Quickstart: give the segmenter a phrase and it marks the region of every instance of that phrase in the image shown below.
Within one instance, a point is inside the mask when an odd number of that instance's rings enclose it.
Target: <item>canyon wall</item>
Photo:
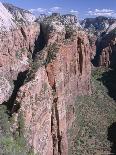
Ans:
[[[114,67],[116,64],[115,60],[116,56],[116,37],[115,30],[116,32],[115,27],[113,30],[105,34],[98,44],[98,54],[96,58],[97,58],[97,62],[99,66],[112,67]]]
[[[62,16],[55,14],[47,18],[40,23],[36,23],[29,18],[29,24],[23,15],[24,21],[21,23],[14,22],[14,18],[16,15],[17,9],[21,12],[20,8],[15,8],[11,5],[5,5],[5,7],[0,3],[1,7],[0,12],[0,17],[3,10],[6,14],[5,21],[0,20],[0,24],[3,25],[0,35],[0,75],[1,73],[0,82],[0,104],[7,105],[9,116],[15,118],[11,127],[13,135],[18,131],[20,137],[21,128],[23,128],[23,134],[26,140],[27,146],[32,149],[35,153],[43,155],[67,155],[68,151],[67,130],[71,125],[75,117],[75,112],[74,103],[78,95],[82,95],[91,94],[90,80],[91,72],[90,56],[91,50],[88,38],[85,32],[79,29],[79,24],[74,23],[76,22],[75,17],[70,15],[66,16]],[[19,118],[24,121],[23,127],[21,125],[18,120]],[[6,20],[9,24],[7,28],[4,24]],[[30,13],[24,11],[24,13],[29,14],[30,18]],[[8,11],[5,8],[13,10]],[[20,15],[15,19],[19,19]]]
[[[36,153],[37,152],[43,155],[59,155],[57,154],[67,155],[68,153],[67,128],[70,127],[71,123],[74,119],[74,112],[75,114],[74,106],[75,100],[78,95],[83,95],[91,93],[90,82],[91,69],[90,58],[90,53],[91,49],[90,48],[88,39],[84,31],[78,31],[76,36],[72,40],[64,40],[50,44],[51,40],[48,40],[49,45],[43,49],[42,53],[38,57],[35,64],[36,68],[33,79],[20,88],[17,99],[17,102],[20,103],[20,111],[24,117],[25,127],[25,137]],[[45,53],[42,60],[46,59],[44,65],[40,65],[39,59],[43,53]],[[53,35],[50,34],[48,38]],[[54,40],[50,38],[53,41]]]
[[[90,18],[84,19],[81,23],[82,26],[86,31],[88,35],[90,43],[92,49],[91,58],[93,65],[98,66],[104,66],[106,67],[115,66],[115,55],[116,45],[115,47],[116,41],[116,32],[115,34],[116,28],[116,19],[104,17],[98,17],[94,18]]]
[[[29,66],[29,62],[31,58],[30,55],[32,55],[32,54],[34,47],[34,43],[38,36],[40,30],[39,25],[35,23],[36,24],[31,24],[30,26],[26,27],[18,27],[17,29],[13,29],[12,31],[1,32],[0,35],[0,76],[1,74],[0,81],[0,103],[1,105],[5,100],[6,102],[11,95],[13,90],[13,80],[16,80],[18,75],[18,73],[28,70]]]

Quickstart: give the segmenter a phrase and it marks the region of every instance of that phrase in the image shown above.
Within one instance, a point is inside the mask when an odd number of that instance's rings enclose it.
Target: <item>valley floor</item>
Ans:
[[[116,84],[112,82],[116,82],[114,78],[115,81],[112,80],[114,79],[107,78],[107,74],[111,71],[107,71],[104,69],[100,68],[98,69],[94,69],[92,75],[92,81],[91,79],[92,85],[92,95],[90,96],[78,97],[75,104],[75,120],[72,125],[71,129],[68,131],[69,143],[69,155],[103,155],[116,154],[116,125],[116,103],[114,99],[111,95],[110,93],[111,93],[108,86],[115,85]],[[115,75],[111,77],[112,78],[116,77],[115,76]],[[108,84],[109,81],[109,85]]]

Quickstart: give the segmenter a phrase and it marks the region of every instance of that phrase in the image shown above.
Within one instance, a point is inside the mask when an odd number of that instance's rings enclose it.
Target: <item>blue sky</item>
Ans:
[[[1,2],[6,2],[11,3],[19,7],[30,10],[34,13],[37,14],[42,13],[46,13],[50,14],[52,12],[71,13],[77,15],[79,15],[80,18],[92,17],[101,15],[110,16],[116,17],[116,0],[1,0]]]

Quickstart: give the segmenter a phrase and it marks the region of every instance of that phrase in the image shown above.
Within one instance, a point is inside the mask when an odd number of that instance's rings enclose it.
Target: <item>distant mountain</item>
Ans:
[[[91,31],[98,31],[96,32],[101,31],[102,31],[102,32],[107,30],[111,24],[112,25],[116,20],[116,19],[112,18],[105,17],[103,16],[98,16],[100,17],[92,18],[87,18],[82,21],[81,22],[82,27]]]
[[[96,44],[100,44],[99,43],[102,39],[106,33],[108,33],[113,30],[115,26],[116,28],[116,19],[110,17],[98,16],[100,17],[92,18],[87,18],[81,21],[80,23],[83,29],[85,29],[87,31],[90,42],[91,48],[92,46],[92,51],[91,58],[93,58],[95,56],[96,52],[96,46],[97,48]]]

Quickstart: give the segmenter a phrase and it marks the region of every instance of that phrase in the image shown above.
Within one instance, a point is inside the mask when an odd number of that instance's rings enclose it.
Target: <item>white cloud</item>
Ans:
[[[61,10],[61,7],[56,6],[52,8],[51,7],[50,11],[53,12]]]
[[[88,14],[86,15],[95,16],[105,16],[112,17],[116,17],[116,12],[114,10],[108,9],[104,9],[98,10],[100,9],[95,9],[94,11],[90,11],[92,10],[88,11]]]
[[[48,11],[49,16],[51,14],[53,13],[50,11]]]
[[[42,8],[39,8],[35,9],[30,9],[29,11],[32,13],[46,13],[48,11],[46,9]]]
[[[30,9],[29,11],[34,14],[36,15],[43,14],[53,14],[51,13],[61,11],[61,7],[56,6],[54,7],[53,7],[49,9],[48,10],[44,8]]]
[[[65,10],[60,7],[56,6],[53,7],[48,9],[44,8],[40,8],[32,9],[28,10],[36,16],[39,16],[41,14],[51,15],[53,12],[58,12],[62,14],[65,14],[70,13],[76,15],[78,15],[80,13],[76,10],[72,9],[68,11]]]
[[[74,9],[70,10],[70,13],[76,14],[80,13],[76,10],[72,10]]]
[[[38,8],[37,11],[41,13],[43,13],[47,11],[46,9],[42,8]]]

